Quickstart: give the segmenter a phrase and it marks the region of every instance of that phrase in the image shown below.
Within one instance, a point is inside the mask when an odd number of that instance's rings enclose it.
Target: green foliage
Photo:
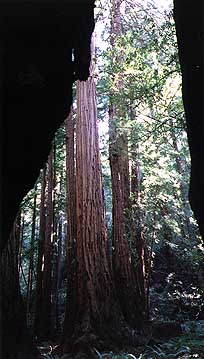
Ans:
[[[181,93],[181,80],[176,43],[176,37],[172,11],[167,11],[162,14],[158,12],[154,5],[149,4],[148,8],[140,4],[127,3],[122,18],[122,35],[116,38],[113,50],[109,45],[99,56],[99,76],[97,84],[99,118],[102,122],[106,118],[111,94],[111,102],[119,108],[120,117],[114,120],[118,135],[124,131],[128,134],[131,160],[135,162],[135,153],[134,148],[138,148],[139,157],[138,159],[141,171],[141,208],[143,208],[147,242],[154,236],[160,241],[164,239],[168,230],[172,241],[176,241],[197,236],[196,225],[188,203],[188,190],[190,163]],[[107,152],[107,142],[103,141],[102,146],[103,154]],[[121,90],[115,85],[121,80]],[[181,162],[182,169],[178,169],[178,162]],[[106,189],[104,193],[110,193]],[[106,174],[106,185],[108,183]]]
[[[150,253],[152,252],[151,265],[153,270],[157,270],[155,260],[166,244],[171,248],[176,262],[181,264],[175,271],[165,267],[165,281],[162,293],[158,293],[152,281],[151,296],[152,300],[161,296],[161,300],[158,301],[161,311],[157,312],[154,306],[152,316],[175,315],[174,310],[179,300],[187,310],[187,315],[180,309],[180,319],[185,316],[198,314],[202,299],[202,285],[198,283],[198,268],[202,268],[203,253],[199,251],[200,242],[198,228],[188,202],[188,191],[190,171],[190,162],[181,90],[181,79],[176,42],[176,37],[172,10],[161,13],[150,3],[148,7],[127,1],[121,17],[122,35],[116,39],[113,50],[107,43],[106,51],[99,52],[98,80],[97,85],[99,119],[106,129],[110,101],[118,110],[118,118],[113,120],[119,135],[125,131],[128,135],[129,145],[129,156],[130,162],[139,164],[140,173],[140,203],[136,210],[141,219],[143,234]],[[110,208],[111,192],[110,172],[107,168],[107,161],[104,160],[103,172],[104,180],[104,191],[108,209]],[[103,138],[100,145],[103,158],[108,158],[108,141]],[[187,275],[187,283],[182,279],[190,272],[196,274],[194,279]],[[163,301],[169,302],[169,314],[168,305],[164,306],[164,311],[162,311]],[[163,261],[168,261],[166,253]],[[194,309],[192,300],[196,304]],[[118,81],[120,86],[118,91]]]

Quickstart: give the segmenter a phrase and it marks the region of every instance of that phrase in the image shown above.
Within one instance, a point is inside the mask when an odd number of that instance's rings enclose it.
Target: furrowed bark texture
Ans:
[[[115,99],[123,90],[123,84],[122,75],[115,77],[114,86],[117,90],[111,89],[110,97],[109,118],[109,134],[110,143],[109,147],[112,184],[113,212],[113,267],[114,279],[117,293],[124,316],[128,323],[135,328],[142,328],[147,315],[144,310],[143,296],[140,291],[141,285],[138,280],[138,270],[129,247],[132,235],[137,242],[136,233],[131,234],[132,227],[132,211],[130,197],[130,186],[128,144],[127,134],[124,128],[124,110],[119,102]],[[113,49],[116,44],[118,39],[122,34],[120,8],[121,0],[112,0],[111,29],[110,41]],[[113,63],[122,63],[123,59],[123,53],[119,55],[113,55]],[[118,130],[118,121],[120,121],[120,127]],[[142,252],[138,253],[141,258]],[[140,275],[140,280],[143,278]]]
[[[107,256],[107,237],[106,233],[104,207],[102,194],[101,171],[99,153],[96,104],[95,93],[95,84],[91,67],[91,75],[87,81],[77,83],[77,109],[76,132],[76,222],[77,226],[76,231],[76,255],[77,263],[76,290],[74,324],[72,328],[72,341],[78,347],[81,345],[90,345],[98,343],[98,336],[104,338],[107,334],[105,328],[107,328],[112,318],[115,303],[112,279]],[[65,346],[65,351],[69,349],[68,340]]]
[[[98,134],[97,135],[96,120],[95,85],[92,76],[86,83],[82,82],[78,82],[78,105],[77,128],[77,168],[76,185],[77,233],[77,255],[78,275],[77,282],[79,315],[91,324],[90,319],[95,321],[94,325],[100,325],[101,314],[109,316],[111,314],[105,312],[110,310],[107,300],[109,296],[110,289],[110,277],[107,256],[107,242],[102,194],[101,173],[99,159]]]
[[[114,204],[117,208],[115,214],[119,224],[117,228],[119,239],[115,237],[118,259],[115,255],[116,267],[120,273],[113,272],[108,255],[108,249],[102,188],[101,171],[99,152],[99,142],[98,137],[95,86],[93,75],[93,64],[90,69],[90,78],[85,82],[77,82],[77,108],[76,131],[76,260],[76,293],[72,294],[72,298],[68,296],[67,313],[65,324],[65,335],[64,352],[77,351],[83,348],[83,354],[86,350],[86,358],[90,358],[90,347],[102,348],[116,345],[120,347],[125,343],[139,345],[147,341],[148,335],[138,335],[138,331],[129,326],[125,319],[130,319],[130,312],[137,306],[137,314],[139,306],[135,299],[135,291],[132,278],[134,273],[131,268],[131,263],[128,250],[127,241],[121,239],[120,231],[124,231],[125,223],[119,218],[123,216],[123,204],[129,197],[129,182],[124,177],[128,167],[126,160],[116,163],[123,172],[123,188],[121,188],[118,167],[114,168],[113,175],[117,187],[115,193]],[[71,317],[72,326],[66,333],[66,324],[69,320],[69,312],[74,299],[75,301],[75,312]],[[116,281],[118,292],[116,292],[114,280]],[[121,285],[123,292],[119,292]],[[125,282],[119,283],[120,279]]]

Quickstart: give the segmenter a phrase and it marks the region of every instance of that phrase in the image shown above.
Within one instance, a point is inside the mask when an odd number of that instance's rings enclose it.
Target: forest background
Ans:
[[[204,316],[203,299],[204,282],[203,247],[196,222],[188,202],[190,163],[181,90],[181,81],[172,8],[168,6],[163,8],[153,1],[144,2],[130,0],[109,2],[102,0],[96,3],[96,28],[92,43],[92,57],[90,77],[86,83],[77,82],[74,87],[74,102],[70,114],[55,136],[49,158],[34,187],[23,200],[15,224],[18,264],[21,291],[26,308],[27,327],[39,338],[61,337],[65,333],[77,337],[83,334],[82,322],[86,321],[91,332],[98,333],[98,328],[94,327],[97,318],[98,294],[93,293],[98,285],[101,297],[109,296],[113,285],[123,317],[129,326],[136,328],[140,334],[149,320],[159,322],[171,322],[202,321]],[[90,288],[83,288],[86,274],[90,280]],[[89,318],[82,312],[77,312],[76,306],[86,308]],[[102,285],[96,274],[102,279],[104,270],[108,274]],[[102,311],[109,307],[103,298]],[[88,293],[91,299],[89,303],[84,299]],[[102,322],[106,316],[101,315]],[[86,254],[87,249],[91,255]]]

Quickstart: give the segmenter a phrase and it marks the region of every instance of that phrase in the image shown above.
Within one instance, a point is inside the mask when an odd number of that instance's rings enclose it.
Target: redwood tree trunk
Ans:
[[[45,233],[44,256],[44,260],[43,283],[43,290],[42,311],[41,315],[42,321],[43,333],[42,333],[45,338],[50,336],[51,330],[51,309],[52,303],[51,305],[52,282],[52,270],[53,248],[53,149],[52,149],[49,156],[48,161],[48,176],[47,174],[48,182],[47,204],[46,215],[46,229]]]
[[[141,183],[141,173],[139,161],[139,149],[137,145],[135,151],[132,147],[132,162],[131,187],[132,209],[132,214],[133,218],[132,227],[133,233],[132,237],[133,247],[133,251],[135,251],[135,260],[137,264],[135,268],[137,281],[138,292],[138,296],[140,300],[141,305],[141,309],[143,313],[143,319],[149,319],[149,291],[147,278],[150,273],[146,273],[148,268],[150,271],[149,265],[149,261],[147,247],[145,243],[143,226],[143,215],[141,207],[141,195],[140,191]]]
[[[62,254],[63,256],[63,240],[62,225],[63,219],[62,214],[60,211],[58,218],[58,244],[58,254],[56,270],[56,293],[55,312],[56,317],[55,320],[55,325],[57,334],[61,334],[62,330],[61,331],[60,313],[60,306],[61,300],[60,296],[59,291],[61,288],[61,272],[63,261]]]
[[[134,328],[142,328],[146,319],[144,300],[144,296],[141,296],[141,280],[143,279],[138,277],[139,272],[135,259],[130,250],[131,237],[135,237],[137,233],[131,233],[133,228],[132,223],[132,211],[130,197],[129,164],[128,151],[128,144],[127,135],[124,126],[125,113],[119,100],[117,102],[117,94],[123,90],[123,84],[122,73],[114,79],[114,86],[117,90],[116,94],[111,88],[110,98],[109,119],[109,140],[110,142],[109,153],[112,181],[112,193],[113,207],[112,211],[113,225],[113,265],[114,279],[117,293],[124,316],[127,322]],[[112,0],[111,31],[110,41],[113,50],[117,42],[118,38],[122,35],[120,7],[122,0]],[[123,53],[119,55],[113,55],[113,64],[123,61]],[[139,256],[141,259],[141,246],[138,246]],[[118,131],[118,122],[120,119],[120,128]]]
[[[52,309],[51,318],[51,325],[52,335],[56,336],[58,334],[57,329],[57,321],[58,313],[57,315],[58,292],[57,288],[58,278],[58,264],[60,260],[59,246],[59,239],[57,235],[58,229],[58,224],[59,214],[60,210],[57,204],[57,198],[56,194],[57,194],[56,188],[57,182],[57,151],[56,138],[55,136],[53,143],[53,181],[52,185],[53,189],[53,205],[52,203],[53,211],[52,209],[53,217],[53,232],[52,245],[53,249],[52,258],[52,295],[52,302],[51,311]]]
[[[40,223],[39,240],[38,249],[37,270],[36,290],[35,307],[34,332],[36,336],[41,336],[42,332],[42,322],[41,318],[42,306],[41,308],[42,302],[42,294],[43,286],[42,288],[43,272],[43,256],[44,252],[45,230],[45,209],[46,175],[46,166],[45,166],[42,172],[41,189],[41,194],[40,215]]]
[[[36,212],[37,192],[37,188],[35,185],[34,192],[35,190],[33,202],[33,207],[32,226],[31,236],[30,249],[29,268],[28,275],[28,279],[27,284],[28,282],[27,291],[26,306],[27,306],[26,310],[27,322],[28,327],[30,324],[30,320],[32,316],[31,313],[31,300],[33,284],[33,273],[34,267],[33,269],[34,261],[34,242],[35,238],[36,220]]]
[[[77,109],[76,132],[76,250],[76,293],[72,293],[72,299],[68,295],[67,314],[75,299],[74,313],[71,318],[73,324],[67,333],[65,324],[65,335],[64,352],[90,348],[113,344],[114,341],[119,346],[125,343],[140,344],[146,341],[147,335],[139,337],[137,331],[133,331],[124,319],[125,310],[121,310],[122,303],[121,298],[127,300],[126,309],[128,305],[135,314],[134,305],[138,305],[135,295],[136,292],[133,286],[131,266],[129,260],[127,242],[123,241],[117,244],[117,252],[119,257],[117,260],[123,267],[123,271],[120,277],[123,280],[122,276],[125,272],[125,285],[129,295],[120,294],[118,281],[118,292],[116,294],[112,271],[108,254],[107,236],[105,224],[105,217],[102,191],[101,170],[99,152],[95,90],[95,85],[93,75],[93,69],[91,66],[89,79],[85,82],[77,82]],[[115,205],[121,201],[125,196],[121,194],[120,187],[118,192],[119,197],[115,199]],[[130,279],[131,290],[129,290],[126,278]],[[125,257],[125,267],[122,257],[124,253]],[[86,354],[86,358],[90,358],[90,352]],[[117,184],[120,181],[116,173]],[[65,320],[69,321],[68,313]],[[121,210],[118,215],[123,215]],[[124,290],[124,284],[122,283],[122,287]]]
[[[78,348],[84,346],[88,347],[99,345],[99,337],[104,339],[107,335],[107,330],[112,320],[115,304],[114,294],[111,274],[107,256],[107,240],[102,192],[101,173],[99,154],[95,90],[95,85],[93,77],[93,72],[91,67],[91,74],[87,82],[77,82],[77,111],[76,134],[76,222],[77,226],[76,231],[76,257],[77,261],[76,274],[76,293],[74,298],[68,298],[68,307],[75,300],[75,312],[73,316],[74,322],[65,343],[65,352],[70,349],[70,342]]]
[[[20,236],[19,251],[18,256],[19,268],[19,272],[20,274],[21,266],[21,262],[22,250],[24,238],[24,233],[25,219],[25,215],[23,211],[20,212],[21,219],[20,222],[21,220],[20,227]]]
[[[73,108],[71,108],[70,112],[65,124],[66,128],[66,172],[67,176],[66,187],[66,201],[67,219],[67,235],[66,250],[67,254],[68,276],[67,296],[66,309],[66,314],[64,326],[64,335],[66,336],[72,332],[75,321],[76,309],[77,311],[76,304],[76,272],[76,188],[75,165],[74,135],[74,125]]]

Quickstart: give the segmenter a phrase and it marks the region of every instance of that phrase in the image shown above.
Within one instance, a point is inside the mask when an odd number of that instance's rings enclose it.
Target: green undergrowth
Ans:
[[[204,330],[203,321],[193,322],[193,321],[185,324],[183,328],[183,334],[175,338],[164,341],[155,340],[153,339],[150,344],[145,347],[137,351],[133,351],[125,352],[118,354],[108,353],[110,354],[102,354],[102,358],[107,359],[165,359],[172,359],[176,358],[181,359],[189,359],[193,358],[204,359]]]
[[[90,359],[96,358],[101,359],[170,359],[192,359],[190,358],[204,359],[204,321],[188,321],[182,324],[182,328],[183,334],[174,338],[168,339],[162,341],[158,339],[152,338],[150,344],[144,347],[125,348],[119,352],[115,353],[110,351],[104,352],[99,352],[96,348],[92,348],[90,352]],[[43,347],[39,347],[41,354],[41,358],[66,359],[72,359],[72,356],[66,354],[61,357],[57,355],[53,355],[52,346],[47,343],[44,343]],[[77,359],[82,357],[79,355]]]
[[[204,338],[199,337],[195,338],[189,335],[181,335],[179,338],[170,340],[166,342],[162,343],[155,344],[151,346],[147,346],[141,354],[121,353],[116,355],[112,354],[106,355],[108,356],[103,355],[101,356],[105,359],[111,358],[112,359],[157,359],[161,358],[166,359],[175,359],[173,358],[184,359],[196,358],[200,359],[204,358]]]

